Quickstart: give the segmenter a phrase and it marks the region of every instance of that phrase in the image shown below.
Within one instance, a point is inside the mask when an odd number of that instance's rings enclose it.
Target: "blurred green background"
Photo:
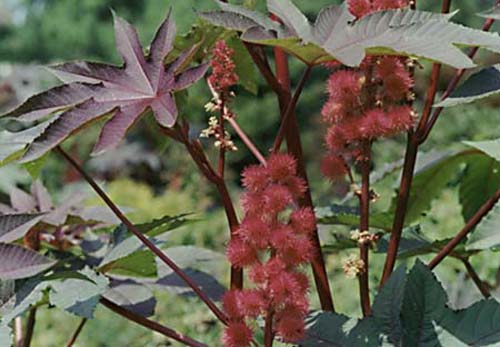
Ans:
[[[32,93],[56,82],[38,66],[71,59],[86,59],[120,63],[114,48],[111,8],[137,26],[142,42],[148,42],[170,5],[180,33],[186,33],[196,19],[195,10],[214,8],[210,0],[0,0],[0,112]],[[214,191],[200,176],[179,145],[170,142],[157,132],[153,123],[145,118],[116,152],[101,158],[88,158],[98,131],[94,128],[67,142],[66,147],[82,159],[95,176],[106,182],[106,188],[118,204],[132,208],[130,216],[136,223],[169,214],[192,212],[205,221],[177,231],[172,243],[197,245],[222,252],[227,238],[227,228]],[[310,178],[316,204],[323,205],[340,201],[348,186],[344,184],[331,185],[322,179],[318,171],[322,145],[322,130],[319,113],[325,98],[324,83],[328,75],[327,69],[317,68],[298,105],[298,113]],[[497,108],[499,100],[489,98],[484,104],[453,108],[445,112],[423,150],[428,151],[462,147],[459,141],[497,138],[500,131],[500,115]],[[95,319],[87,324],[76,346],[102,347],[177,346],[160,336],[129,323],[100,307]],[[239,88],[233,106],[241,125],[263,151],[270,147],[278,122],[277,103],[273,95],[256,74],[257,95]],[[214,346],[218,345],[218,330],[211,315],[193,299],[183,299],[161,292],[155,319]],[[425,235],[443,238],[452,235],[463,225],[456,186],[451,185],[434,204],[423,227]],[[33,347],[50,347],[62,346],[76,327],[80,319],[56,310],[46,310],[39,315]],[[346,253],[329,255],[328,263],[337,309],[346,314],[359,315],[356,281],[347,279],[342,273],[341,262]],[[63,194],[67,187],[78,182],[78,176],[53,155],[47,161],[41,177],[55,197]],[[450,260],[438,270],[440,278],[456,293],[450,298],[458,306],[478,297],[476,289],[469,284],[456,282],[457,275],[462,269],[460,263]],[[207,88],[200,82],[191,91],[187,104],[183,106],[183,116],[188,117],[196,130],[206,127],[208,117],[203,106],[211,99]],[[474,14],[492,7],[493,0],[456,0],[453,7],[460,10],[455,20],[479,28],[483,20]],[[374,170],[403,157],[405,137],[380,141],[375,147]],[[229,156],[228,178],[236,201],[239,193],[239,172],[244,166],[256,162],[237,140],[239,151]],[[13,165],[0,169],[0,201],[5,201],[10,185],[29,186],[29,174]],[[396,186],[398,173],[378,183],[376,189],[382,198],[374,207],[377,211],[386,208]],[[486,256],[474,259],[474,264],[484,277],[494,282],[499,261]],[[331,0],[294,0],[312,19],[322,6],[340,2]],[[422,68],[417,71],[417,109],[421,104],[430,67],[424,62]],[[380,256],[373,256],[372,280],[375,288],[383,260]],[[419,0],[419,8],[439,11],[440,1]],[[300,76],[303,66],[298,62],[291,60],[293,82]],[[477,60],[483,64],[495,62],[495,57],[482,53]],[[445,86],[453,71],[445,68],[441,88]],[[323,239],[328,240],[332,227],[322,229]],[[206,142],[206,148],[212,155],[216,154],[211,143]],[[264,0],[245,1],[262,7]],[[317,307],[316,298],[312,295],[313,306]],[[336,232],[349,232],[337,227]]]

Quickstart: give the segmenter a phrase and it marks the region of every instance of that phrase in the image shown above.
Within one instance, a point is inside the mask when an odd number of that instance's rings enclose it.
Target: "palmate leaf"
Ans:
[[[155,308],[157,302],[151,289],[143,284],[129,280],[124,281],[118,280],[112,280],[108,290],[104,294],[103,296],[115,303],[133,312],[142,316],[147,317],[154,315]]]
[[[117,49],[124,62],[124,67],[114,66],[100,63],[84,62],[66,63],[50,67],[66,84],[49,90],[31,98],[18,108],[2,116],[24,120],[38,120],[57,111],[62,112],[53,118],[47,128],[31,142],[22,160],[26,162],[39,158],[71,135],[85,126],[105,116],[111,117],[104,126],[94,149],[94,154],[100,153],[117,146],[128,130],[146,110],[151,109],[156,120],[163,127],[172,127],[177,120],[177,107],[172,93],[185,89],[200,79],[206,72],[208,65],[204,64],[191,68],[185,69],[185,62],[190,58],[190,54],[182,54],[168,65],[164,66],[164,60],[172,50],[175,33],[175,25],[169,14],[160,26],[151,44],[149,57],[145,56],[136,31],[131,25],[121,18],[115,16],[115,33]]]
[[[466,150],[458,153],[449,153],[444,155],[440,154],[438,157],[419,168],[415,174],[411,188],[409,202],[405,220],[406,226],[416,221],[425,213],[430,210],[433,200],[437,198],[452,179],[462,172],[463,168],[468,159],[480,157],[484,155],[473,151]],[[392,201],[389,211],[395,211],[397,201],[396,196]]]
[[[494,195],[497,190],[500,189],[500,162],[488,156],[482,156],[478,155],[467,161],[467,165],[463,176],[461,177],[459,189],[459,199],[462,206],[462,214],[466,222],[471,219],[474,215],[489,198]]]
[[[35,225],[39,222],[43,214],[6,214],[4,215],[0,215],[0,242],[6,243],[14,241],[22,237]]]
[[[480,301],[463,310],[454,311],[447,306],[448,298],[442,286],[430,269],[418,260],[408,275],[402,267],[395,271],[375,298],[371,316],[358,320],[327,312],[314,313],[308,320],[306,339],[299,344],[307,347],[326,346],[353,347],[402,346],[408,347],[489,346],[498,346],[500,342],[500,303],[492,299]]]
[[[18,279],[30,277],[34,276],[51,268],[56,262],[34,251],[17,245],[2,243],[0,243],[0,280]]]
[[[63,280],[51,281],[50,284],[51,289],[49,295],[50,303],[75,315],[90,319],[93,318],[93,313],[98,303],[101,296],[105,293],[108,288],[109,283],[108,279],[101,275],[96,274],[95,272],[87,268],[80,271],[85,276],[93,281],[84,280],[73,278]]]
[[[500,205],[498,202],[494,207],[481,221],[473,232],[469,234],[466,245],[466,250],[484,250],[494,248],[498,248],[500,245],[500,235],[499,231],[500,221]]]
[[[0,345],[6,347],[11,347],[13,343],[13,336],[12,329],[8,326],[4,325],[0,325]]]
[[[359,209],[355,207],[334,204],[324,207],[316,207],[316,214],[318,224],[331,225],[343,225],[355,227],[359,227]],[[371,227],[383,230],[390,230],[392,226],[392,214],[388,213],[375,213],[370,216],[370,225]]]
[[[469,68],[475,65],[457,46],[480,46],[495,52],[500,52],[500,36],[472,29],[450,22],[452,15],[447,15],[406,9],[377,12],[355,21],[355,17],[350,14],[346,6],[330,6],[323,9],[318,16],[315,23],[311,24],[295,5],[289,0],[267,0],[268,9],[282,20],[284,25],[277,29],[266,23],[258,23],[252,18],[255,14],[249,14],[231,7],[216,11],[201,12],[200,16],[213,24],[223,26],[228,29],[243,32],[242,39],[254,43],[281,47],[310,65],[316,64],[335,59],[349,66],[358,66],[367,54],[392,54],[414,56],[440,62],[458,68]]]
[[[471,103],[488,97],[500,93],[500,64],[499,64],[481,70],[478,72],[472,75],[458,88],[449,96],[441,102],[435,105],[435,107],[449,107],[458,105]]]

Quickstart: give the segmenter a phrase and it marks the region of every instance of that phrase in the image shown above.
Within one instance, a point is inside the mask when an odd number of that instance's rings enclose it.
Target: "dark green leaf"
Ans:
[[[234,52],[233,59],[235,63],[235,71],[239,78],[238,83],[244,87],[248,91],[256,95],[258,91],[257,81],[257,77],[254,64],[252,59],[247,50],[243,44],[238,38],[233,38],[227,41],[228,46],[232,48]]]
[[[409,274],[404,293],[401,316],[403,323],[403,345],[408,347],[417,346],[433,346],[427,342],[437,341],[437,334],[434,328],[434,322],[440,320],[443,316],[445,312],[445,306],[447,302],[447,296],[444,290],[435,277],[435,276],[421,261],[417,260],[417,262]]]
[[[411,190],[405,222],[408,225],[416,221],[426,212],[430,210],[432,201],[437,198],[452,179],[456,177],[461,171],[467,159],[478,153],[468,151],[464,151],[456,154],[442,156],[418,170],[415,174]],[[392,202],[390,211],[395,211],[397,200],[396,196]]]
[[[320,207],[316,208],[317,221],[319,224],[332,225],[345,225],[355,227],[359,227],[359,209],[355,207],[339,205],[334,204],[326,207]],[[385,230],[390,230],[392,226],[392,214],[386,213],[378,213],[370,215],[370,226],[374,228]]]
[[[449,107],[464,104],[471,103],[496,94],[500,92],[500,65],[496,65],[484,69],[472,75],[458,88],[448,97],[441,102],[435,105],[435,107]]]
[[[325,347],[346,346],[347,334],[346,328],[350,322],[348,317],[346,316],[330,312],[315,312],[308,317],[306,321],[306,335],[304,339],[300,341],[300,345],[306,347]]]
[[[462,214],[465,221],[468,221],[480,208],[500,187],[500,162],[490,157],[480,154],[468,158],[465,172],[460,181],[459,197],[462,208]]]
[[[157,302],[151,290],[146,286],[130,280],[124,281],[113,280],[108,290],[104,293],[104,297],[119,305],[124,308],[142,316],[147,317],[154,315],[155,307]]]

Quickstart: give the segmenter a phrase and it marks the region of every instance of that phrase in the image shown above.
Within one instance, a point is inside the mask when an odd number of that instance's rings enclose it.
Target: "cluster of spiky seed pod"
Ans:
[[[410,129],[414,124],[414,112],[409,103],[413,97],[412,89],[414,82],[406,59],[395,56],[381,56],[379,57],[367,57],[359,68],[348,68],[338,64],[329,64],[333,71],[327,82],[328,99],[322,110],[323,121],[328,127],[325,141],[328,152],[322,162],[321,168],[324,175],[333,180],[341,179],[348,171],[348,161],[360,161],[365,159],[363,144],[381,137],[388,137]],[[355,0],[348,0],[348,6],[352,13],[358,17],[380,10],[407,6],[409,1]]]
[[[252,337],[251,323],[259,316],[271,319],[273,332],[284,341],[296,341],[304,336],[304,321],[309,309],[307,294],[309,286],[307,276],[300,271],[300,266],[309,262],[313,254],[313,247],[310,236],[315,230],[315,215],[311,209],[298,207],[297,202],[306,191],[306,184],[297,174],[296,160],[288,154],[272,154],[265,165],[248,166],[243,173],[243,184],[245,191],[242,200],[245,216],[236,234],[228,244],[227,255],[233,266],[248,269],[248,276],[253,285],[252,289],[231,290],[223,297],[223,307],[230,320],[224,334],[223,341],[225,347],[242,347],[250,345]]]

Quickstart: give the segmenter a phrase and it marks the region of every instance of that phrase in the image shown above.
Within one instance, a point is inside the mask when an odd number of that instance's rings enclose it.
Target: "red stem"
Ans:
[[[107,308],[129,320],[134,322],[144,327],[157,332],[167,337],[171,338],[188,346],[195,347],[208,347],[208,345],[204,344],[177,332],[174,330],[157,323],[146,318],[142,316],[136,314],[120,306],[105,298],[101,298],[100,302]]]
[[[36,321],[36,317],[37,309],[36,307],[30,309],[28,318],[26,326],[26,333],[23,340],[22,346],[25,347],[30,347],[32,340]]]
[[[286,129],[288,128],[288,124],[296,107],[298,101],[305,85],[305,84],[310,76],[312,70],[312,66],[307,66],[302,76],[294,94],[287,106],[281,119],[281,122],[272,150],[273,153],[277,153],[281,146],[283,140],[285,136]]]
[[[267,163],[265,158],[256,146],[241,128],[237,122],[234,118],[235,117],[227,117],[226,119],[227,121],[232,127],[246,146],[255,157],[261,164],[265,166]]]
[[[300,206],[308,207],[314,210],[309,182],[305,166],[299,128],[294,108],[293,107],[291,113],[285,133],[285,137],[289,153],[293,155],[296,159],[298,164],[298,175],[305,180],[308,188],[303,199],[298,202]],[[311,262],[314,278],[322,309],[326,311],[334,311],[334,306],[323,256],[317,228],[312,237],[312,242],[315,250],[315,254]],[[290,83],[287,54],[279,48],[275,48],[276,75],[284,93],[277,95],[280,108],[281,116],[284,118],[287,106],[290,104],[291,97],[290,88]]]
[[[83,318],[75,331],[68,342],[67,341],[66,347],[73,347],[74,344],[78,338],[84,327],[87,322],[87,319]]]
[[[458,234],[444,246],[441,250],[431,261],[428,265],[433,270],[443,259],[449,255],[460,242],[464,240],[466,236],[470,233],[487,214],[493,208],[500,198],[500,190],[497,190],[495,194],[484,203],[481,207],[474,215],[466,224]]]
[[[385,283],[390,276],[395,266],[398,250],[407,210],[413,178],[414,171],[420,143],[420,138],[426,127],[430,115],[437,91],[438,84],[441,66],[440,64],[434,64],[429,88],[427,94],[422,116],[415,132],[411,131],[408,134],[408,139],[402,175],[399,190],[392,230],[382,276],[381,277],[381,286]],[[451,5],[451,0],[444,0],[442,4],[442,13],[448,13]]]
[[[485,299],[488,299],[491,295],[490,291],[487,285],[482,281],[470,262],[467,258],[461,258],[460,260],[462,261],[466,268],[468,274]]]
[[[271,308],[270,308],[267,313],[265,321],[264,334],[264,347],[272,347],[273,345],[274,340],[273,323],[273,312]]]
[[[87,182],[126,227],[131,232],[149,249],[158,257],[178,275],[196,294],[210,309],[220,321],[226,324],[227,322],[227,318],[223,312],[216,305],[198,286],[181,268],[165,254],[139,230],[131,222],[121,211],[95,181],[73,158],[60,147],[56,147],[56,151],[68,161],[79,173]]]
[[[359,197],[360,199],[360,232],[369,231],[370,201],[370,171],[371,153],[370,144],[368,143],[364,145],[365,157],[360,164],[362,179],[361,193]],[[358,275],[359,282],[360,298],[363,315],[366,317],[370,314],[371,310],[369,287],[369,242],[362,240],[359,242],[360,254],[360,258],[364,264],[364,271]]]

